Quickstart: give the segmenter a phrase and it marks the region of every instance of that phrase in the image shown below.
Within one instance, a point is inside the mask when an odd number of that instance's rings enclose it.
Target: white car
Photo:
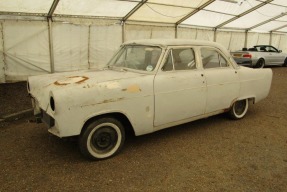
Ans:
[[[31,96],[35,115],[49,126],[49,132],[59,137],[78,136],[80,150],[87,157],[93,159],[104,159],[117,154],[124,144],[126,131],[130,129],[136,136],[151,133],[159,130],[221,113],[228,112],[233,119],[240,119],[244,117],[248,109],[249,103],[257,103],[268,95],[272,79],[272,69],[251,69],[237,65],[227,50],[217,43],[191,40],[138,40],[123,44],[104,69],[61,73],[28,77],[28,90]]]
[[[257,45],[252,48],[246,49],[248,48],[243,48],[241,51],[231,52],[231,54],[236,62],[237,62],[237,64],[249,67],[256,68],[262,68],[266,66],[272,66],[277,65],[285,67],[287,67],[287,55],[286,53],[282,53],[282,51],[275,48],[275,47],[268,45]]]

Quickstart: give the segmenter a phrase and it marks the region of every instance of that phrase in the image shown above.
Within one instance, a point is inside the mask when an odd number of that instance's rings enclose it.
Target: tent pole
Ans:
[[[49,34],[48,32],[49,36],[49,44],[50,60],[50,65],[51,73],[54,73],[55,72],[54,67],[54,56],[53,47],[53,43],[52,28],[52,19],[50,18],[48,18],[48,26]]]
[[[175,28],[175,39],[179,38],[178,37],[178,25],[176,23]]]
[[[88,69],[92,68],[91,67],[90,60],[90,43],[91,45],[90,40],[90,35],[91,37],[90,33],[91,29],[91,25],[89,25],[88,36]]]
[[[248,34],[248,30],[246,30],[245,33],[245,38],[244,47],[247,48]]]
[[[272,30],[270,33],[269,45],[272,45]]]
[[[126,42],[125,41],[125,29],[126,31],[125,25],[126,25],[124,20],[123,22],[122,20],[122,43]]]
[[[217,38],[217,28],[214,28],[214,37],[213,41],[216,42]]]
[[[0,23],[1,25],[2,40],[3,55],[3,79],[5,83],[6,81],[5,70],[7,65],[6,62],[5,46],[4,37],[4,33],[3,22]],[[0,75],[0,79],[1,81],[1,77]]]

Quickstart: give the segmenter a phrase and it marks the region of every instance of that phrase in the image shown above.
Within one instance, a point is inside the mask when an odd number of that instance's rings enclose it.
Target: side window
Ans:
[[[275,48],[271,47],[266,47],[266,50],[269,52],[278,52]]]
[[[186,70],[195,69],[196,67],[194,52],[191,48],[186,48],[184,49],[174,49],[173,52],[174,58],[174,62],[175,70]]]
[[[195,69],[196,67],[195,57],[193,49],[189,48],[181,48],[179,49],[172,49],[169,54],[165,64],[163,68],[163,71],[169,71],[174,69],[175,70],[188,70]]]
[[[215,50],[206,48],[202,48],[201,50],[201,54],[202,60],[203,68],[207,69],[210,68],[227,67],[228,67],[228,63],[224,57],[219,53]]]
[[[220,66],[223,67],[228,67],[228,64],[225,58],[224,58],[220,55],[219,54],[220,60]]]

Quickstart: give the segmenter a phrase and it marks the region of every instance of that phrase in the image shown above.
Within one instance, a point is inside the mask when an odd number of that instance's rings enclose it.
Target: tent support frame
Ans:
[[[245,36],[244,47],[247,48],[248,36],[248,30],[245,31]]]
[[[53,73],[55,72],[54,65],[54,58],[53,43],[52,27],[52,19],[50,18],[48,18],[48,29],[49,45],[50,61],[50,72]]]
[[[122,24],[122,43],[124,43],[126,39],[125,34],[126,36],[126,25],[125,21],[122,21],[121,26]]]
[[[217,26],[216,27],[216,28],[220,28],[227,24],[231,23],[231,22],[236,20],[252,12],[253,11],[258,9],[263,6],[268,4],[269,3],[273,1],[274,0],[268,0],[266,1],[261,3],[256,6],[255,6],[252,8],[240,14],[239,15],[232,18],[222,23]]]
[[[3,58],[4,70],[4,83],[6,80],[5,75],[6,61],[5,47],[4,38],[4,29],[2,21],[0,24],[1,24],[1,28],[2,38],[3,54]]]
[[[216,42],[217,40],[217,28],[214,28],[214,36],[213,41]]]

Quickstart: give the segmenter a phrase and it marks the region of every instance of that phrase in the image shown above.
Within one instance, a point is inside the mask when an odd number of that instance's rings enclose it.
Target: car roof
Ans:
[[[166,48],[168,46],[208,46],[216,48],[222,51],[225,55],[230,56],[230,54],[228,50],[222,45],[218,43],[210,41],[195,40],[187,39],[143,39],[141,40],[134,40],[123,43],[123,45],[143,45],[158,46],[162,48]]]
[[[152,45],[164,47],[169,46],[177,46],[194,45],[199,45],[208,46],[221,47],[221,45],[217,43],[209,41],[194,40],[186,39],[143,39],[141,40],[134,40],[124,43],[124,45],[130,44],[147,45]]]

